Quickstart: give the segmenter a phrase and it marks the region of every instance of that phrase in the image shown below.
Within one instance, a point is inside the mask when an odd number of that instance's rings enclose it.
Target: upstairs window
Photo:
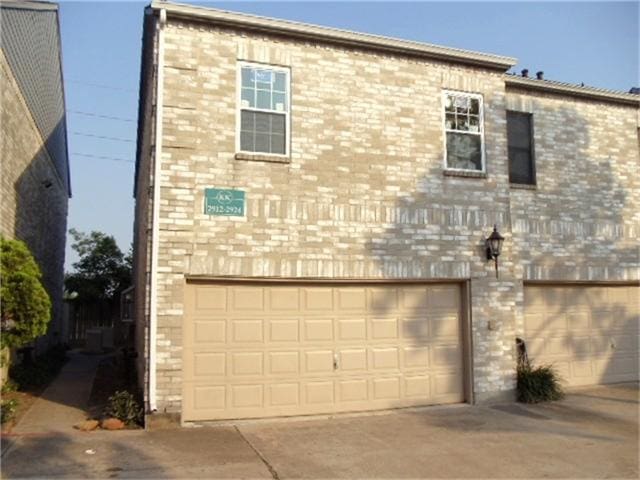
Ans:
[[[480,95],[457,92],[444,92],[444,124],[446,140],[445,145],[445,169],[484,172],[483,112],[482,98]]]
[[[509,182],[515,184],[536,185],[534,160],[533,139],[533,128],[532,115],[527,113],[507,111],[507,133],[509,165]]]
[[[289,70],[285,68],[255,64],[240,63],[239,68],[239,130],[237,150],[241,152],[265,154],[288,155],[289,133]]]

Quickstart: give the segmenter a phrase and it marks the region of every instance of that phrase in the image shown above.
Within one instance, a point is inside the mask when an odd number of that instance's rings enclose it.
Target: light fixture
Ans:
[[[501,254],[501,250],[504,239],[497,230],[497,226],[495,224],[493,231],[489,237],[485,241],[487,260],[494,260],[496,273],[496,278],[498,278],[498,258]]]

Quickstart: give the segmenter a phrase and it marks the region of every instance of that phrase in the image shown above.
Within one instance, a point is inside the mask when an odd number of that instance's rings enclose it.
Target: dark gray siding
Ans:
[[[70,190],[65,109],[60,50],[60,41],[57,5],[32,2],[2,2],[0,14],[0,30],[2,50],[24,97],[26,103],[43,138],[46,147],[58,173],[69,194]]]

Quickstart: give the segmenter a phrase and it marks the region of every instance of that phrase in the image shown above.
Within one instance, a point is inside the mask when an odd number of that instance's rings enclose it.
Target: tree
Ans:
[[[51,300],[41,281],[42,274],[26,244],[18,240],[6,240],[0,238],[1,256],[1,276],[0,296],[2,300],[0,305],[1,331],[2,336],[0,343],[2,347],[21,347],[31,342],[40,336],[45,334],[51,317]]]
[[[109,236],[101,232],[93,231],[89,234],[72,229],[69,232],[74,240],[72,247],[80,257],[79,261],[73,264],[75,272],[66,275],[65,282],[65,290],[78,292],[78,300],[87,303],[100,300],[115,300],[121,292],[131,284],[131,263],[130,254],[126,257],[119,248],[113,236]]]

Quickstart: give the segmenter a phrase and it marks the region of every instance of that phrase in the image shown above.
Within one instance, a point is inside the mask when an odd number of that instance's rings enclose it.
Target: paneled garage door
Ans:
[[[549,363],[555,365],[568,385],[589,385],[638,380],[638,337],[639,311],[638,307],[640,288],[630,286],[570,286],[538,286],[526,285],[525,290],[525,337],[530,357],[536,364]]]
[[[460,402],[464,401],[460,295],[459,285],[391,285],[357,286],[316,284],[290,285],[256,284],[252,285],[191,283],[186,285],[186,310],[184,324],[183,421],[280,416],[379,409],[406,406]]]

